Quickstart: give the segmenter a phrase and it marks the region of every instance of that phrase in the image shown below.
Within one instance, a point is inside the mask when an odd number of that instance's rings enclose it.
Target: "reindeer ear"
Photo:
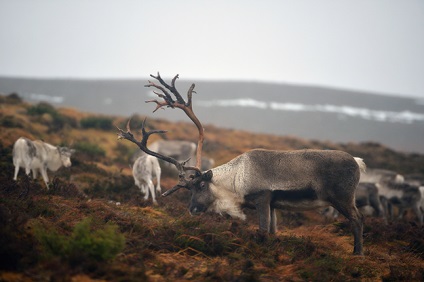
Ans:
[[[203,180],[210,181],[212,179],[213,175],[213,174],[212,170],[208,170],[207,172],[203,173],[202,178]]]

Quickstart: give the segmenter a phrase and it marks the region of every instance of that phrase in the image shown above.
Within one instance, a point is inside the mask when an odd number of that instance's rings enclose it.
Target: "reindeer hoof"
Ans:
[[[267,242],[269,238],[269,234],[268,231],[259,229],[260,230],[257,230],[255,235],[255,239],[257,242],[258,243],[263,243]]]

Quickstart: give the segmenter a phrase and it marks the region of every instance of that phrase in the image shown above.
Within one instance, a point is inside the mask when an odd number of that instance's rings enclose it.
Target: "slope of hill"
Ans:
[[[280,135],[290,135],[308,139],[337,142],[378,142],[397,150],[424,153],[424,102],[416,99],[388,96],[337,89],[282,84],[214,81],[193,81],[197,84],[194,105],[198,116],[203,123],[230,129],[245,130],[253,132]],[[145,88],[148,79],[132,80],[69,80],[0,78],[0,93],[9,94],[13,92],[17,93],[27,101],[35,102],[44,101],[63,107],[73,107],[81,111],[113,115],[128,116],[133,114],[152,115],[152,107],[144,102],[154,96],[150,88]],[[184,121],[186,117],[177,111],[167,112],[156,112],[153,118],[161,118],[174,121]],[[181,80],[176,83],[181,93],[185,93],[192,81]]]
[[[275,237],[264,238],[256,232],[257,224],[255,211],[246,210],[248,218],[245,223],[212,213],[193,218],[187,213],[188,191],[180,191],[170,197],[158,199],[158,207],[145,201],[133,182],[127,161],[136,150],[130,142],[117,142],[115,124],[123,128],[127,117],[81,113],[73,109],[52,107],[48,104],[29,104],[21,101],[18,96],[0,96],[0,281],[6,281],[223,281],[351,281],[361,280],[382,281],[422,281],[424,277],[424,229],[414,224],[413,215],[408,214],[407,221],[397,221],[386,225],[379,219],[367,218],[365,222],[365,257],[351,256],[353,240],[345,219],[327,223],[317,212],[299,213],[279,212],[280,230]],[[405,174],[424,174],[424,155],[397,152],[377,143],[351,143],[345,144],[315,141],[206,126],[205,154],[215,159],[218,165],[251,148],[296,149],[314,148],[329,149],[342,149],[366,160],[368,166],[392,169]],[[47,192],[41,180],[32,180],[21,174],[17,182],[13,181],[12,144],[20,135],[54,144],[71,145],[78,150],[72,158],[73,166],[51,174],[52,184]],[[162,138],[195,140],[196,132],[193,124],[148,118],[149,128],[170,130],[165,136],[153,135],[152,139]],[[174,177],[165,174],[162,181],[163,190],[169,189],[177,182]],[[132,116],[132,128],[141,125],[142,116]]]

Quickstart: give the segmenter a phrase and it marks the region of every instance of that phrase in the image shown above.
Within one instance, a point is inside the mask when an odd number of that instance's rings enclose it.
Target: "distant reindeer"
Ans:
[[[160,154],[169,156],[175,159],[180,162],[185,161],[187,165],[192,166],[196,164],[195,156],[196,152],[196,145],[194,142],[183,140],[158,140],[149,146],[151,151],[157,152]],[[211,169],[214,165],[214,161],[213,159],[202,156],[202,161],[201,170],[206,170]],[[167,162],[160,162],[160,165],[164,168],[169,169],[178,173],[174,165]],[[135,153],[133,157],[134,160],[145,152],[140,151]]]
[[[188,102],[184,100],[175,87],[175,82],[179,75],[173,78],[170,86],[158,74],[157,76],[150,75],[160,82],[161,86],[150,81],[146,87],[153,87],[163,92],[157,94],[163,101],[154,100],[146,101],[156,103],[156,110],[164,107],[179,108],[184,111],[197,127],[199,132],[195,167],[187,166],[171,157],[159,154],[147,148],[147,140],[151,134],[166,132],[161,130],[145,131],[145,120],[142,127],[143,139],[139,142],[132,135],[128,121],[126,132],[119,128],[118,139],[126,139],[136,144],[142,151],[175,165],[179,172],[179,183],[171,189],[161,195],[167,196],[181,188],[189,189],[192,195],[189,209],[191,214],[198,214],[202,212],[213,211],[219,213],[226,213],[233,217],[244,220],[246,218],[241,208],[244,203],[253,203],[259,215],[259,230],[266,233],[276,233],[276,209],[301,210],[313,209],[330,205],[334,207],[350,221],[354,237],[354,243],[353,254],[363,255],[363,244],[362,240],[363,228],[362,216],[356,208],[354,194],[360,178],[360,170],[365,170],[365,165],[362,159],[356,158],[342,151],[322,150],[277,151],[258,149],[246,152],[227,163],[204,172],[200,171],[201,163],[201,155],[204,137],[203,127],[193,111],[192,106],[192,95],[195,86],[193,83],[187,92]],[[194,171],[194,175],[186,177],[186,171]],[[175,101],[168,90],[176,97]]]
[[[183,140],[159,140],[154,142],[149,146],[151,150],[157,152],[161,154],[170,156],[180,161],[185,161],[190,159],[190,164],[194,165],[196,160],[192,160],[195,155],[196,151],[196,145],[194,142]],[[143,154],[143,151],[139,151],[134,154],[136,158]],[[166,162],[164,163],[174,168],[172,164]]]
[[[404,176],[394,171],[383,169],[368,169],[366,173],[361,173],[360,183],[374,183],[377,188],[381,203],[383,207],[384,216],[386,220],[391,220],[393,217],[393,207],[397,207],[399,212],[397,217],[402,220],[404,211],[409,209],[413,210],[417,217],[420,225],[423,225],[423,212],[421,208],[421,194],[419,190],[419,183],[410,181],[406,184]]]
[[[51,171],[57,171],[61,166],[67,167],[71,167],[71,161],[70,159],[71,155],[76,150],[65,147],[57,147],[39,140],[31,141],[29,138],[21,137],[14,143],[13,150],[13,162],[15,167],[14,180],[17,180],[20,167],[25,168],[25,172],[28,176],[32,170],[34,180],[36,179],[39,171],[42,176],[48,190],[49,188],[48,184],[49,180],[47,173],[47,168]]]
[[[133,175],[136,186],[140,188],[141,192],[145,195],[143,199],[148,200],[149,196],[149,191],[152,198],[153,204],[157,204],[156,197],[156,193],[161,193],[160,181],[161,173],[161,169],[157,158],[143,153],[140,157],[137,158],[133,165]],[[156,187],[154,186],[153,181],[153,177],[156,177],[157,183]]]
[[[422,192],[419,186],[412,185],[408,183],[403,183],[389,182],[382,190],[384,194],[388,204],[388,215],[389,219],[393,217],[393,206],[398,207],[398,218],[402,220],[405,210],[413,210],[418,220],[418,224],[422,226],[424,222],[424,217],[423,205]]]
[[[360,182],[356,190],[355,195],[355,203],[357,208],[364,214],[366,208],[372,208],[374,216],[380,217],[384,217],[384,214],[378,191],[377,185],[375,183],[367,182]],[[323,211],[324,216],[328,218],[334,218],[338,217],[338,212],[334,208],[330,206]]]

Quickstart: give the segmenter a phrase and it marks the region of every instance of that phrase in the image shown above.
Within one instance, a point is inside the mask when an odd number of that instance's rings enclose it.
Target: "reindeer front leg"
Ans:
[[[270,213],[271,218],[270,223],[270,232],[271,234],[275,234],[277,231],[277,223],[276,210],[275,208],[271,208]]]
[[[49,188],[49,178],[47,173],[47,169],[46,167],[42,167],[44,168],[40,169],[43,179],[47,188],[48,190]]]
[[[275,227],[271,227],[271,222],[276,220],[275,219],[275,211],[271,212],[271,191],[264,191],[255,195],[254,203],[259,217],[259,231],[269,233],[275,233]],[[271,214],[273,213],[274,215]]]

